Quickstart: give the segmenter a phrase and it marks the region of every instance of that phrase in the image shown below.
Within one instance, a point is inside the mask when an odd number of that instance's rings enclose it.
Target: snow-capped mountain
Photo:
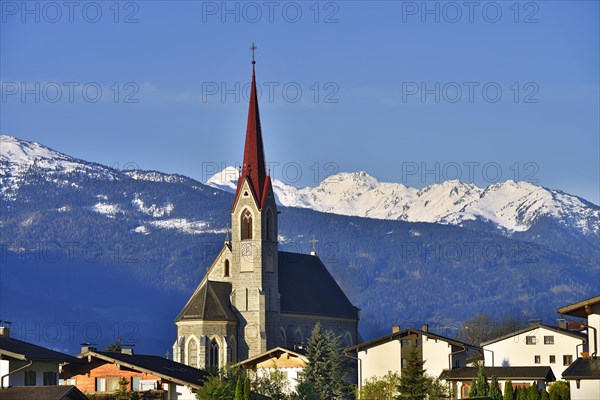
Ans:
[[[381,335],[391,324],[426,321],[443,326],[464,320],[480,311],[500,315],[517,310],[524,320],[554,313],[556,307],[596,294],[599,274],[599,234],[581,232],[598,232],[598,207],[568,194],[523,183],[508,182],[483,188],[452,181],[417,190],[393,183],[382,183],[364,173],[333,175],[314,188],[299,189],[275,180],[273,185],[281,203],[279,221],[279,250],[308,253],[313,235],[318,239],[318,255],[354,303],[363,310],[362,329],[369,335]],[[114,325],[115,313],[138,325],[142,342],[157,341],[167,348],[172,344],[171,325],[160,324],[163,330],[156,330],[156,320],[172,320],[222,247],[227,234],[238,172],[233,167],[209,180],[210,187],[187,177],[154,171],[124,170],[77,159],[39,144],[0,135],[0,253],[1,257],[0,312],[13,313],[5,318],[62,324],[57,313],[38,313],[39,305],[52,300],[53,308],[71,322],[74,314],[83,319],[109,309],[102,325],[107,333]],[[390,301],[389,293],[402,293],[401,301]],[[77,303],[69,295],[78,288]]]
[[[403,184],[382,182],[364,172],[336,174],[328,177],[315,187],[297,188],[274,178],[272,182],[279,204],[289,207],[309,208],[318,211],[344,215],[415,222],[426,222],[466,226],[475,220],[493,224],[508,234],[527,231],[538,220],[545,217],[551,218],[566,227],[584,234],[600,234],[600,207],[575,196],[567,194],[559,190],[549,189],[526,182],[508,181],[494,184],[484,188],[454,180],[428,186],[421,189],[407,187]],[[239,172],[233,167],[229,167],[209,178],[206,185],[229,191],[235,191]]]
[[[39,143],[21,140],[12,136],[0,135],[0,200],[18,204],[20,189],[25,186],[39,184],[40,180],[60,188],[80,189],[92,202],[84,207],[108,218],[114,219],[119,216],[138,222],[138,226],[132,229],[133,232],[145,235],[156,229],[165,230],[172,230],[189,234],[197,234],[225,232],[222,228],[212,228],[210,222],[184,218],[179,215],[187,210],[174,210],[174,203],[168,200],[156,199],[154,193],[149,193],[143,183],[184,184],[188,190],[199,191],[205,190],[195,181],[180,175],[166,174],[160,172],[113,168],[99,164],[78,159],[51,149]],[[87,193],[87,182],[122,182],[126,183],[131,181],[138,183],[130,192],[109,195],[109,190],[98,187],[91,193]],[[64,199],[65,203],[55,209],[60,212],[70,212],[76,207],[71,204],[69,199]]]

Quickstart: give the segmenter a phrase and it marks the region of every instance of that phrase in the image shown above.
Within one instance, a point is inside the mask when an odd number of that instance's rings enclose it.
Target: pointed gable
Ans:
[[[243,183],[247,180],[255,198],[261,209],[264,202],[264,194],[268,189],[268,182],[266,175],[264,151],[257,95],[254,62],[252,60],[252,80],[248,115],[246,135],[241,175],[238,184],[234,201],[234,208],[240,194]]]

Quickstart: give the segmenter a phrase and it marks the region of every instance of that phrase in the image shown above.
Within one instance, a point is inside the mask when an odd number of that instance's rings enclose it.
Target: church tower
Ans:
[[[241,360],[256,355],[276,346],[279,325],[280,299],[278,283],[277,208],[270,178],[266,172],[264,151],[258,104],[255,74],[255,62],[253,56],[252,65],[252,80],[243,160],[232,210],[232,229],[231,248],[233,258],[231,276],[232,290],[231,301],[239,320],[238,331],[238,355]]]
[[[199,284],[175,320],[177,337],[173,345],[173,360],[198,368],[221,368],[260,354],[279,346],[290,348],[305,343],[315,323],[320,322],[322,326],[343,337],[347,346],[355,344],[358,338],[358,309],[352,305],[316,253],[310,255],[278,251],[278,212],[270,177],[266,169],[255,76],[255,60],[252,56],[252,78],[243,161],[231,211],[231,233]]]

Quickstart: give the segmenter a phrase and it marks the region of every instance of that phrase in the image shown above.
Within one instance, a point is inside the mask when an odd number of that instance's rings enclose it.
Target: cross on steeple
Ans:
[[[253,41],[251,48],[250,46],[250,48],[252,52],[252,64],[255,64],[254,54],[256,49],[257,49],[257,47]]]
[[[312,246],[311,255],[316,255],[316,243],[320,242],[318,241],[320,240],[315,239],[315,235],[313,233],[313,238],[308,242],[312,243]]]
[[[225,242],[227,245],[230,241],[230,227],[229,223],[227,223],[226,228],[226,237]]]

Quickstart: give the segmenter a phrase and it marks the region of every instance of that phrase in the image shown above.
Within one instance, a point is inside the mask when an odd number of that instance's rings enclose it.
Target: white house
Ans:
[[[579,358],[568,368],[563,371],[562,377],[569,382],[571,397],[572,400],[587,400],[600,398],[600,360],[598,353],[599,338],[598,333],[600,329],[600,296],[597,296],[557,309],[560,314],[582,318],[587,318],[588,336],[588,342],[589,352],[583,352]]]
[[[346,353],[358,357],[358,377],[359,387],[362,387],[367,379],[384,376],[389,372],[402,374],[402,370],[411,356],[413,349],[417,350],[417,356],[425,361],[425,368],[428,375],[437,378],[443,371],[467,366],[467,358],[475,352],[480,351],[477,347],[430,332],[427,325],[423,325],[421,330],[409,328],[401,330],[399,326],[393,326],[392,334],[381,337],[346,349]]]
[[[287,392],[290,393],[294,392],[297,386],[299,375],[308,364],[308,359],[302,354],[280,347],[275,348],[236,364],[247,370],[253,370],[258,376],[267,376],[276,371],[282,374],[287,381]]]
[[[5,388],[11,386],[36,386],[57,385],[60,365],[67,362],[79,362],[77,358],[39,346],[15,339],[10,337],[10,332],[8,327],[0,327],[0,387]]]
[[[585,350],[587,335],[583,333],[537,323],[512,333],[481,343],[484,355],[484,366],[489,367],[509,367],[548,366],[552,368],[554,376],[560,379],[564,370],[575,360],[580,352]]]

